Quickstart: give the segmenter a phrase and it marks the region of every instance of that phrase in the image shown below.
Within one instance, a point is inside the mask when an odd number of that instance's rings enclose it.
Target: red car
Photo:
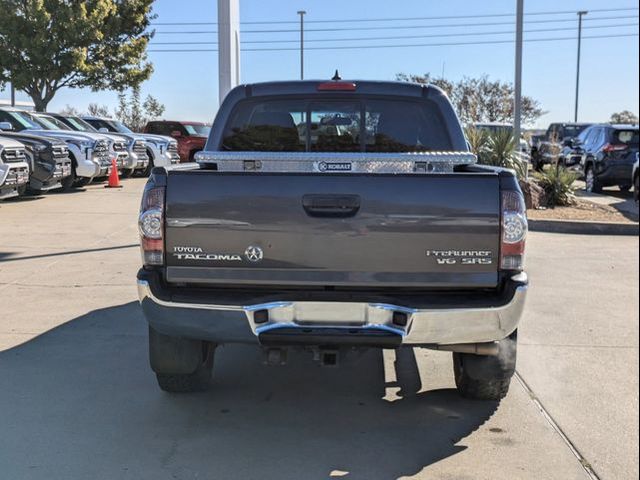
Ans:
[[[144,133],[156,134],[170,136],[176,139],[178,143],[178,151],[181,163],[193,161],[196,152],[203,150],[211,127],[205,123],[197,122],[188,122],[159,120],[160,121],[152,121],[148,122],[144,129]]]

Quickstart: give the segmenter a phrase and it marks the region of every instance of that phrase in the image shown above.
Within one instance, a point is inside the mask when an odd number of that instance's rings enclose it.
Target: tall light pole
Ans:
[[[517,0],[516,23],[516,40],[515,63],[515,77],[514,108],[514,124],[513,131],[516,144],[519,145],[521,134],[521,116],[522,94],[522,61],[523,39],[523,4],[524,0]]]
[[[221,104],[227,93],[240,82],[240,35],[239,12],[239,0],[218,0],[218,49],[219,101]]]
[[[588,11],[577,11],[578,17],[578,36],[577,59],[576,82],[575,101],[574,118],[574,122],[578,121],[579,90],[580,70],[581,46],[582,17],[588,13]]]
[[[297,11],[297,13],[300,17],[300,79],[303,80],[304,78],[304,16],[307,12],[303,10]]]

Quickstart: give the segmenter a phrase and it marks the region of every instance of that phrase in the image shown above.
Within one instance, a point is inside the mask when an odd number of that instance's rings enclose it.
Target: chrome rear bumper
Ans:
[[[297,344],[310,332],[316,335],[330,331],[334,338],[340,337],[341,343],[348,343],[348,337],[361,336],[371,334],[375,336],[386,335],[394,337],[398,344],[417,345],[444,345],[491,342],[506,338],[516,329],[523,311],[527,289],[527,278],[525,274],[521,274],[513,278],[517,284],[512,297],[505,304],[480,308],[425,308],[417,309],[400,305],[359,302],[288,301],[249,305],[225,305],[168,301],[160,299],[154,294],[148,280],[138,279],[138,294],[145,316],[152,327],[165,334],[185,337],[206,339],[222,343],[257,343],[263,335],[283,333],[294,336]]]

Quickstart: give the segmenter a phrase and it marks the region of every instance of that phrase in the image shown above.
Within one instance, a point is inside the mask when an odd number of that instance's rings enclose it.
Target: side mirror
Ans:
[[[104,127],[102,127],[97,130],[101,133],[109,133],[109,132],[108,128]]]
[[[171,132],[170,136],[176,138],[182,137],[182,132],[178,130],[175,130]]]
[[[0,122],[0,130],[7,131],[12,131],[14,130],[13,126],[10,122],[2,121],[4,122]]]

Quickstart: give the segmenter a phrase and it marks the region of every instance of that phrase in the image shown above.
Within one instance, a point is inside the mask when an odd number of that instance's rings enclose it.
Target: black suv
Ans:
[[[618,186],[623,191],[630,191],[634,164],[638,158],[639,144],[639,130],[637,125],[616,125],[605,124],[601,125],[593,125],[582,132],[574,142],[572,154],[580,156],[586,184],[586,191],[599,193],[603,187],[612,186]]]

